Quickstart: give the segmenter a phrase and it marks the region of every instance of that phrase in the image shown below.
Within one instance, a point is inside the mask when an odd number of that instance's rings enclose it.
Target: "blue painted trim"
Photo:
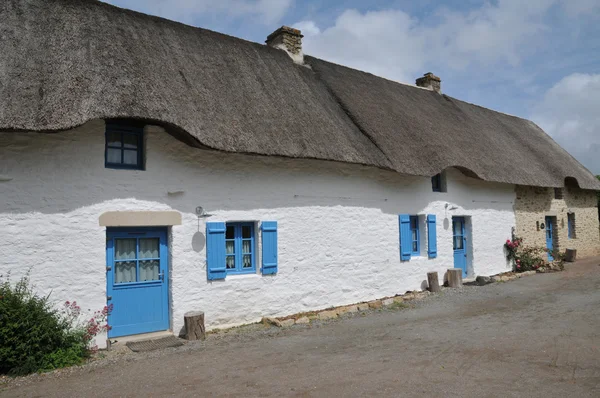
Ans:
[[[166,228],[157,228],[153,227],[143,228],[115,228],[111,227],[106,230],[107,235],[106,244],[107,305],[114,305],[113,311],[108,317],[108,323],[112,328],[108,333],[109,338],[156,331],[168,330],[170,326],[169,281],[169,264],[167,232]],[[124,238],[136,239],[136,259],[129,259],[136,262],[136,279],[139,278],[139,261],[146,260],[159,260],[159,275],[162,274],[162,278],[157,280],[120,283],[115,283],[116,263],[126,260],[115,260],[114,256],[115,240]],[[146,314],[151,319],[146,319],[141,311],[137,311],[138,316],[137,321],[123,322],[123,315],[131,315],[133,312],[118,312],[121,306],[126,307],[128,303],[119,300],[127,300],[128,297],[133,300],[152,301],[161,303],[155,312],[151,311]],[[139,239],[146,238],[159,238],[159,258],[139,259]],[[121,322],[115,320],[115,317],[120,318]]]
[[[126,121],[121,122],[113,121],[106,121],[105,136],[105,147],[104,152],[105,164],[105,168],[137,170],[144,170],[144,150],[143,127],[142,125],[129,123]],[[132,135],[137,137],[137,149],[135,149],[137,157],[137,164],[134,165],[124,164],[124,154],[126,150],[133,151],[135,150],[124,148],[124,135]],[[107,157],[108,148],[121,150],[121,163],[116,163],[108,162]],[[112,133],[121,134],[121,141],[120,145],[109,145],[108,135]]]
[[[235,269],[226,269],[227,276],[228,275],[256,274],[255,247],[255,238],[254,223],[250,222],[237,222],[235,223],[226,223],[226,228],[231,226],[235,227],[234,249],[235,253]],[[251,262],[252,266],[249,268],[243,268],[243,254],[251,254]],[[243,240],[250,241],[251,253],[242,253],[243,244]],[[242,238],[242,226],[250,227],[251,238]]]
[[[454,260],[454,264],[455,268],[461,268],[463,271],[463,277],[467,277],[467,240],[465,224],[465,217],[452,217],[452,230],[453,238]],[[460,235],[455,235],[455,224],[460,222]],[[457,250],[456,246],[456,242],[458,237],[462,242],[462,248]]]
[[[411,257],[412,249],[412,242],[410,224],[410,215],[406,214],[399,214],[399,227],[400,253],[400,257],[402,261],[409,261]]]
[[[553,262],[554,258],[552,252],[554,249],[554,235],[553,220],[552,216],[547,216],[545,217],[546,227],[546,244],[548,251],[547,256],[548,254],[548,260]]]
[[[411,256],[420,256],[420,239],[419,220],[419,216],[410,216],[411,239]],[[414,239],[413,237],[414,234]]]
[[[436,219],[436,215],[431,215],[427,215],[427,222],[428,244],[428,258],[437,258],[437,236]]]
[[[277,221],[264,221],[261,223],[262,241],[262,266],[261,271],[263,275],[270,275],[278,273],[278,242]]]
[[[207,269],[207,280],[214,280],[225,279],[227,274],[225,264],[226,259],[225,238],[226,226],[224,222],[206,222],[206,241]]]

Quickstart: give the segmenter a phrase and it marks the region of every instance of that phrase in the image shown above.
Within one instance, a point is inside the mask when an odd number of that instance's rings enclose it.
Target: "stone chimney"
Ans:
[[[436,92],[441,94],[441,79],[430,72],[424,74],[424,76],[416,79],[416,85]]]
[[[285,26],[282,26],[269,35],[266,40],[266,44],[271,47],[286,51],[293,61],[299,64],[303,64],[302,38],[303,36],[300,30]]]

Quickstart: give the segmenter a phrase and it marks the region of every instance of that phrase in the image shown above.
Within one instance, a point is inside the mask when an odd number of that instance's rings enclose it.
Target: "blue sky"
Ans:
[[[303,31],[305,53],[410,84],[425,72],[431,71],[442,78],[442,91],[451,96],[500,111],[533,120],[595,174],[600,174],[600,0],[505,0],[486,1],[474,0],[415,1],[403,0],[218,0],[105,0],[113,4],[262,43],[268,34],[281,25],[295,26]]]

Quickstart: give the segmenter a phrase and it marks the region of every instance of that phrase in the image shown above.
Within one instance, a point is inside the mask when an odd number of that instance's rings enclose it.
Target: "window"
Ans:
[[[462,218],[453,218],[453,250],[464,250],[464,236],[465,232],[464,221]]]
[[[441,173],[436,175],[431,178],[432,184],[432,191],[435,192],[447,192],[446,185],[445,177],[444,173]]]
[[[563,199],[564,197],[562,188],[554,188],[554,198],[557,199]]]
[[[419,225],[419,220],[418,216],[410,216],[410,220],[411,242],[411,255],[416,256],[420,255],[420,248]]]
[[[113,241],[114,251],[113,259],[114,275],[114,285],[126,283],[147,282],[158,282],[161,280],[160,265],[160,237],[156,235],[151,237],[126,237],[128,234],[121,234],[116,236]],[[142,233],[142,235],[152,235]]]
[[[576,233],[575,214],[573,213],[569,213],[567,214],[568,222],[568,238],[571,239],[576,239]]]
[[[227,223],[225,235],[226,273],[232,274],[256,273],[255,263],[254,236],[254,223]]]
[[[110,168],[143,170],[143,126],[124,122],[112,121],[106,121],[105,156],[105,167]]]
[[[207,277],[209,281],[225,279],[229,275],[256,273],[256,255],[257,245],[255,241],[255,222],[206,222],[206,247]],[[278,271],[278,254],[277,250],[278,234],[277,221],[262,221],[260,228],[262,252],[261,259],[261,275],[275,275]]]

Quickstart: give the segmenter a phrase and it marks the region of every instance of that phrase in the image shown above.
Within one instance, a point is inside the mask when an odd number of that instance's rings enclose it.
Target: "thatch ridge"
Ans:
[[[93,0],[5,0],[0,7],[0,98],[4,98],[0,111],[0,131],[60,131],[80,125],[92,119],[131,118],[149,120],[162,125],[189,145],[230,152],[336,161],[373,166],[409,174],[431,176],[448,167],[458,166],[485,180],[525,185],[562,186],[566,176],[575,177],[582,188],[600,189],[600,184],[590,173],[531,122],[496,112],[431,92],[309,57],[306,62],[313,68],[295,65],[285,52],[242,39],[117,7]],[[488,148],[505,149],[494,154]]]

